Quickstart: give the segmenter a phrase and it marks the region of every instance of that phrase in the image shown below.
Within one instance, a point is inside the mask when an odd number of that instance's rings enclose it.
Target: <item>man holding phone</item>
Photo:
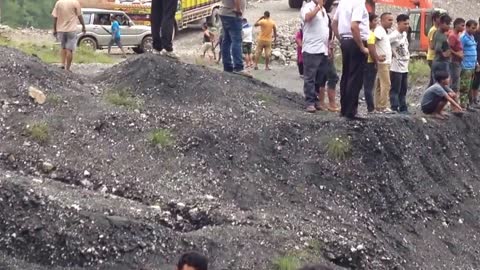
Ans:
[[[304,69],[304,90],[306,106],[306,112],[313,113],[320,109],[321,110],[318,96],[322,81],[324,81],[327,73],[328,64],[329,42],[329,17],[324,7],[324,0],[313,0],[304,5],[301,10],[301,17],[304,23],[303,30],[303,44],[302,48]]]

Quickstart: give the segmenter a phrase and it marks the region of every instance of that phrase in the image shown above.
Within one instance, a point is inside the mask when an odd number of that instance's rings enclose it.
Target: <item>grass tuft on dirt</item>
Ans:
[[[131,94],[128,90],[124,89],[120,89],[122,90],[111,90],[106,92],[105,96],[105,100],[109,103],[116,106],[124,107],[131,110],[142,108],[141,107],[143,103],[142,100],[138,98]]]
[[[412,60],[409,65],[409,81],[413,83],[420,81],[428,80],[430,77],[430,68],[427,63],[427,62],[423,60],[418,59],[416,60]]]
[[[292,256],[285,256],[277,259],[273,261],[274,270],[297,270],[300,266],[300,262],[296,257]]]
[[[327,153],[330,158],[340,161],[346,159],[350,153],[352,148],[351,143],[349,138],[338,137],[334,137],[329,140],[327,144]]]
[[[43,62],[51,64],[52,63],[60,63],[60,50],[59,45],[51,43],[43,43],[45,44],[26,42],[19,42],[0,36],[0,46],[4,46],[18,49],[23,52],[30,55],[35,56],[42,60]],[[115,60],[107,54],[95,52],[90,49],[84,47],[80,47],[75,51],[74,60],[73,58],[74,63],[87,64],[94,63],[111,64],[115,63]]]
[[[26,129],[27,135],[29,137],[33,140],[41,144],[44,144],[48,142],[50,138],[49,135],[49,128],[47,124],[45,123],[35,123],[28,125]]]
[[[174,141],[174,137],[172,133],[167,129],[157,129],[150,133],[150,140],[151,144],[155,146],[166,147],[173,145]]]

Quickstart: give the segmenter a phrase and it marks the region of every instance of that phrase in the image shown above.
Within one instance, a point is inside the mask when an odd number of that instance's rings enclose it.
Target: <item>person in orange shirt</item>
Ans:
[[[265,69],[270,70],[269,64],[270,60],[270,57],[272,49],[272,37],[275,42],[277,37],[276,25],[274,21],[270,17],[270,11],[265,11],[263,16],[255,23],[255,27],[260,27],[260,33],[257,42],[255,62],[255,70],[258,70],[258,63],[263,51],[265,51]]]

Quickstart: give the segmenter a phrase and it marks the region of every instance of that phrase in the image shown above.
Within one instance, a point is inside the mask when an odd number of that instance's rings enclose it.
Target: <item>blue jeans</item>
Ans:
[[[408,73],[401,73],[390,71],[391,85],[390,96],[391,110],[399,112],[408,112],[408,105],[406,99],[407,92],[408,88]]]
[[[365,67],[364,76],[364,81],[363,86],[364,90],[364,94],[368,112],[373,112],[375,109],[374,102],[373,89],[374,91],[375,82],[377,74],[377,68],[375,64],[376,63],[367,63]]]
[[[225,16],[221,16],[224,34],[222,44],[222,56],[224,68],[224,71],[229,72],[238,71],[242,71],[244,68],[243,64],[242,49],[242,18],[238,17]]]

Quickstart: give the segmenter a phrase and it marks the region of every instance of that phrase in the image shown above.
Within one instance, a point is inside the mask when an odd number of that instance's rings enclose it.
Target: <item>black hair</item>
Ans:
[[[270,17],[270,12],[269,11],[265,11],[264,14],[265,17],[268,18]]]
[[[208,29],[208,23],[203,23],[202,26],[203,29]]]
[[[440,17],[440,23],[443,24],[450,25],[452,21],[452,18],[447,14],[442,14]]]
[[[177,265],[177,269],[180,270],[186,265],[190,266],[196,269],[197,270],[208,270],[208,259],[204,256],[198,253],[194,252],[190,252],[182,255]]]
[[[448,72],[442,70],[440,71],[436,71],[434,74],[435,81],[439,82],[439,83],[449,78],[450,77]]]
[[[466,27],[476,26],[479,24],[474,20],[468,20],[466,23]]]
[[[397,23],[408,21],[410,19],[408,15],[404,14],[399,14],[401,15],[398,15],[396,19],[397,21]]]
[[[464,22],[466,21],[462,18],[459,18],[455,19],[454,23],[454,27],[458,26],[458,25],[466,23]]]
[[[330,13],[332,9],[333,3],[334,5],[335,0],[325,0],[324,3],[323,7],[324,7],[327,13]]]
[[[370,13],[369,16],[369,21],[372,22],[378,18],[378,15],[374,14],[375,13]]]
[[[391,15],[393,14],[390,12],[385,12],[381,14],[380,18],[382,19],[386,16]]]
[[[317,264],[318,265],[307,265],[299,269],[300,270],[334,270],[330,267],[326,266]]]
[[[441,14],[441,12],[437,10],[438,11],[434,11],[432,15],[432,21],[434,21],[439,18],[440,18]]]

